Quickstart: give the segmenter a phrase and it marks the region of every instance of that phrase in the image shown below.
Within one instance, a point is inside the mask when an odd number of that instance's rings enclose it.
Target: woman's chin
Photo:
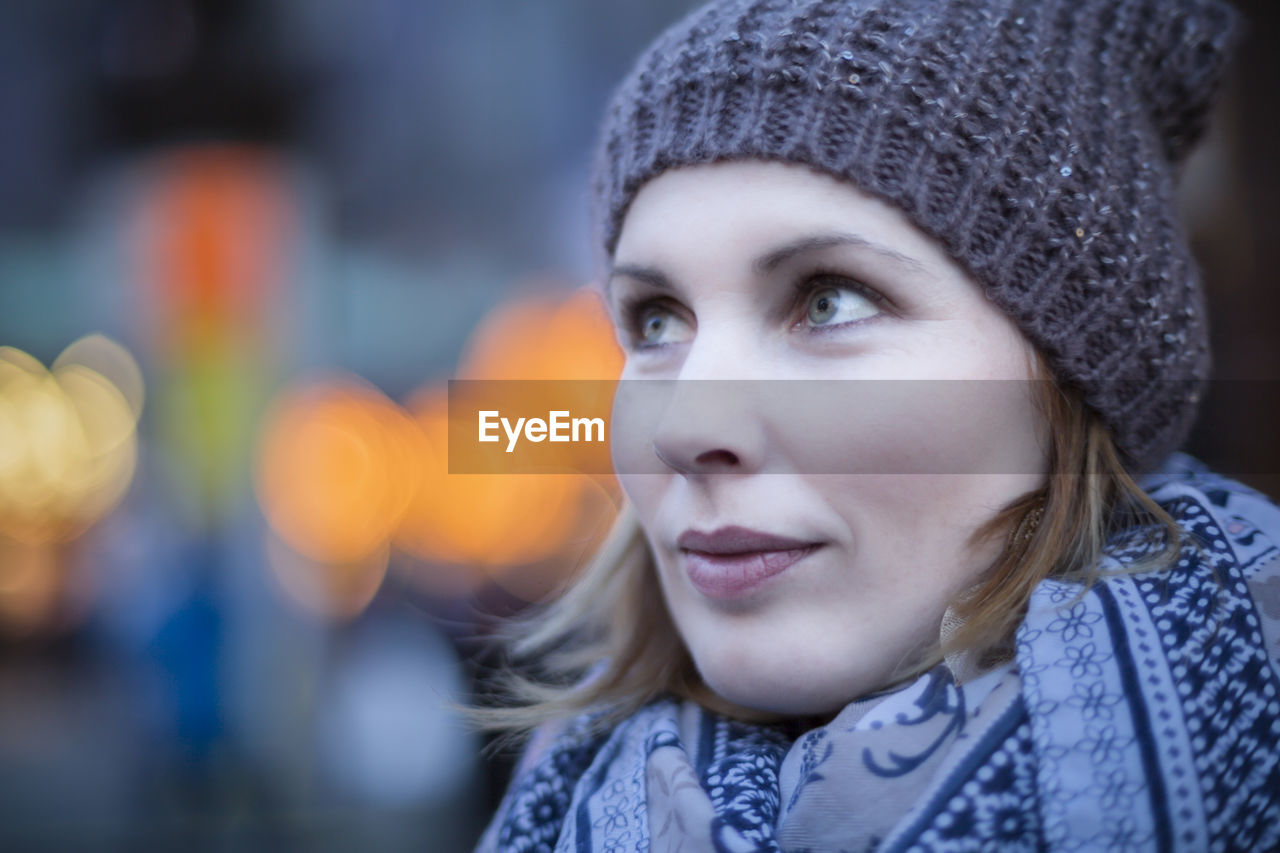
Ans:
[[[834,714],[858,697],[876,692],[888,684],[890,676],[868,673],[852,674],[832,679],[830,670],[823,670],[826,674],[799,667],[792,663],[783,662],[775,667],[747,669],[740,667],[699,667],[703,680],[716,695],[732,705],[754,712],[794,717]]]

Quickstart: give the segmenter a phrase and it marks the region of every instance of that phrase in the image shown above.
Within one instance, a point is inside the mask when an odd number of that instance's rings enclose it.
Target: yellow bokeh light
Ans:
[[[97,334],[91,344],[82,339],[66,349],[49,372],[35,358],[11,347],[0,347],[0,532],[15,540],[31,543],[55,541],[74,537],[109,511],[128,489],[136,464],[136,426],[142,399],[141,373],[133,359],[118,345]],[[114,371],[131,386],[132,401],[107,377],[78,358],[91,352],[110,353]]]
[[[100,335],[89,335],[66,348],[49,371],[33,357],[12,347],[0,347],[0,622],[9,634],[26,635],[55,627],[84,613],[91,588],[87,577],[74,574],[65,560],[71,541],[106,514],[120,501],[132,480],[137,460],[136,428],[143,401],[142,374],[135,361],[120,345]]]
[[[95,333],[84,336],[68,346],[53,363],[51,371],[56,374],[63,370],[71,368],[86,368],[101,377],[124,398],[136,422],[142,411],[145,399],[144,380],[139,366],[124,347],[102,334]]]

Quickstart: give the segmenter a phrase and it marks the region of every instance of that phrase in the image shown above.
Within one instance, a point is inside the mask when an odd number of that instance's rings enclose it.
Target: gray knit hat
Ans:
[[[607,113],[595,173],[594,196],[601,243],[611,257],[628,207],[642,184],[671,167],[756,157],[808,164],[892,202],[940,242],[1045,354],[1059,381],[1078,386],[1111,430],[1128,463],[1151,466],[1186,439],[1210,364],[1202,288],[1175,210],[1174,179],[1177,167],[1202,132],[1237,20],[1233,10],[1219,0],[715,0],[671,28],[652,45],[619,88]]]

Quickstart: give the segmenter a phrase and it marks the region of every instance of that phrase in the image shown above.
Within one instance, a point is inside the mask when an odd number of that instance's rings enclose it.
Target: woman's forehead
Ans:
[[[759,267],[775,266],[798,251],[848,244],[875,251],[901,264],[923,268],[946,265],[945,252],[894,207],[852,185],[800,165],[760,161],[735,161],[670,170],[643,185],[627,213],[614,259],[614,267],[659,261],[663,255],[677,255],[714,245],[723,250],[733,250]]]

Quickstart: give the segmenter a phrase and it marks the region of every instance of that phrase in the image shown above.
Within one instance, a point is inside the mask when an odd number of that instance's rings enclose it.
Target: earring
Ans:
[[[1008,542],[1008,546],[1019,547],[1025,547],[1037,530],[1042,520],[1044,511],[1044,501],[1041,500],[1021,518],[1018,524],[1011,533]]]

